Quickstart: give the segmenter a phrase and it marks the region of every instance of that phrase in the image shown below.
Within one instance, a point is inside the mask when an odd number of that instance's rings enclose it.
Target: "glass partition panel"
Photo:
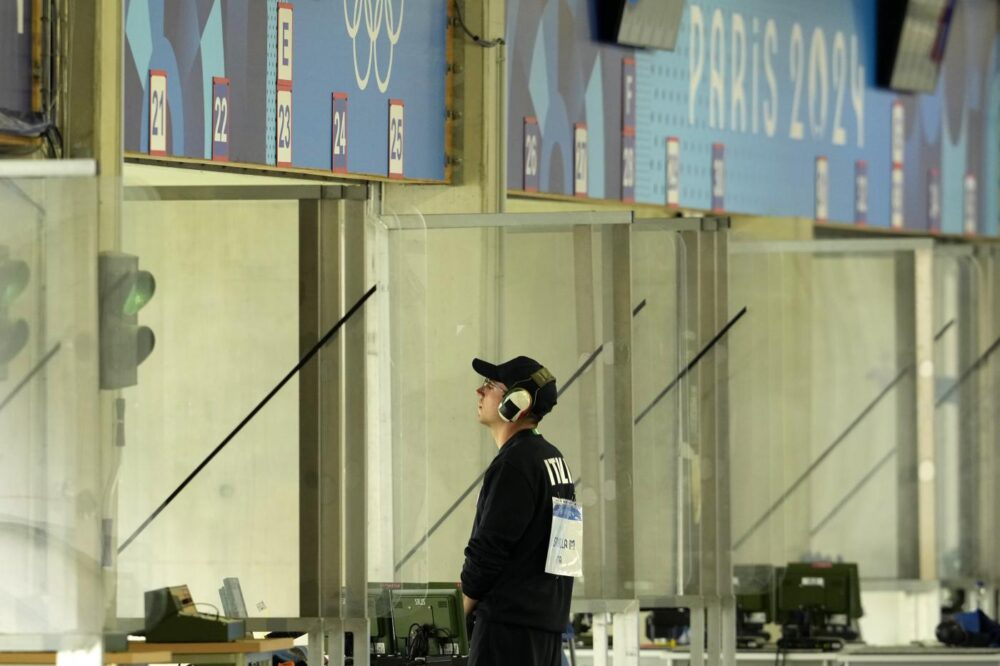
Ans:
[[[138,324],[152,328],[156,346],[138,369],[138,384],[120,389],[120,467],[117,472],[118,511],[117,616],[143,617],[145,591],[186,584],[199,611],[225,610],[220,593],[224,578],[238,577],[249,617],[294,617],[299,615],[299,385],[291,380],[257,413],[254,409],[299,361],[299,207],[296,201],[126,201],[123,213],[122,250],[138,257],[138,268],[153,273],[156,293],[138,313]]]
[[[682,237],[675,231],[637,223],[632,230],[633,338],[633,373],[635,444],[636,595],[642,598],[698,593],[692,584],[699,556],[694,510],[700,490],[699,464],[687,445],[685,420],[687,380],[681,377],[681,369],[698,352],[682,342],[685,314],[682,285],[685,255]]]
[[[995,606],[986,586],[997,582],[997,567],[995,561],[995,484],[997,465],[997,441],[995,418],[997,362],[994,353],[1000,344],[1000,333],[995,312],[996,280],[995,250],[966,246],[942,246],[935,251],[934,302],[935,427],[937,464],[938,556],[939,575],[951,593],[944,606],[970,610],[981,608],[994,614]]]
[[[978,516],[982,508],[977,501],[979,486],[978,449],[975,432],[977,406],[975,381],[960,381],[964,370],[973,363],[977,347],[975,266],[970,249],[939,248],[935,253],[935,275],[934,327],[937,334],[934,349],[934,361],[936,376],[935,417],[938,481],[938,514],[940,519],[938,537],[939,574],[943,579],[976,578],[983,576],[977,566]]]
[[[99,444],[97,369],[96,231],[97,223],[96,178],[0,179],[0,402],[0,576],[0,650],[98,650],[103,619],[101,518],[107,507],[101,479],[102,450]]]
[[[379,381],[389,381],[390,405],[374,406],[368,422],[379,424],[369,450],[374,482],[369,493],[371,523],[369,580],[417,583],[458,580],[484,472],[498,449],[487,430],[477,420],[477,388],[482,381],[470,365],[475,356],[495,363],[523,354],[537,359],[557,377],[558,405],[540,424],[540,432],[564,453],[585,515],[584,579],[575,585],[575,596],[597,598],[620,593],[622,581],[632,575],[618,567],[631,565],[631,489],[615,466],[622,452],[614,444],[614,433],[629,417],[615,401],[613,383],[622,359],[628,359],[629,339],[616,339],[613,276],[628,271],[627,233],[615,235],[615,225],[552,225],[540,214],[527,223],[502,227],[438,228],[431,216],[415,229],[393,218],[375,232],[375,255],[387,287],[377,295],[380,321],[387,323],[388,339],[374,337],[375,354],[380,354]],[[623,517],[621,507],[629,505],[629,515]],[[628,530],[622,540],[615,530]]]
[[[849,243],[838,250],[836,243],[734,243],[730,263],[730,303],[733,310],[746,306],[749,310],[741,329],[730,337],[731,407],[732,529],[734,565],[784,565],[789,562],[818,560],[856,562],[863,578],[915,578],[917,574],[916,492],[914,268],[912,252]]]

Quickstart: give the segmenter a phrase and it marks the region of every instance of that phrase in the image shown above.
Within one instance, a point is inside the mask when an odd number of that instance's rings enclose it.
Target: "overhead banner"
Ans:
[[[45,129],[41,103],[40,80],[34,82],[32,60],[33,35],[39,28],[37,24],[42,18],[33,14],[33,3],[29,0],[10,0],[0,3],[0,132],[26,135],[39,133]]]
[[[748,214],[803,217],[908,230],[997,235],[997,188],[969,187],[968,182],[998,182],[1000,79],[996,2],[957,2],[936,91],[932,94],[900,94],[876,86],[876,3],[865,0],[837,2],[786,2],[782,0],[690,0],[685,4],[675,51],[635,50],[597,42],[591,0],[508,0],[507,29],[509,48],[509,184],[525,183],[521,155],[527,118],[534,118],[539,154],[536,179],[538,192],[569,195],[585,190],[591,197]],[[582,123],[588,128],[588,183],[581,184],[574,168],[575,127]],[[621,116],[635,94],[634,136]],[[635,143],[634,175],[622,156]],[[926,202],[932,187],[937,207],[931,215]]]
[[[282,2],[275,0],[125,0],[125,148],[128,152],[410,179],[442,181],[445,177],[446,59],[447,0],[345,0]]]

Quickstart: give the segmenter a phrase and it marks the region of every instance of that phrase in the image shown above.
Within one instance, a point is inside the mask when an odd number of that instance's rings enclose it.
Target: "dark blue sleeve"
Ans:
[[[535,512],[535,492],[525,475],[521,471],[509,464],[503,464],[484,481],[484,502],[478,525],[465,550],[465,558],[461,578],[464,593],[472,599],[481,600],[491,591],[516,545],[532,520]]]

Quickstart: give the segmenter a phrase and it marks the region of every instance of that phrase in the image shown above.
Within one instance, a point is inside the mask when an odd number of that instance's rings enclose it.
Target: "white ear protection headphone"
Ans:
[[[535,385],[535,391],[530,393],[528,389],[516,385],[508,389],[500,401],[498,408],[499,415],[505,422],[514,422],[523,417],[531,408],[534,402],[534,397],[540,389],[549,383],[555,381],[555,377],[545,368],[543,367],[531,375],[530,379]]]

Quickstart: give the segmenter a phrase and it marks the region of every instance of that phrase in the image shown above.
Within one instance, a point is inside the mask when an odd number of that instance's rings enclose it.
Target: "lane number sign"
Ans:
[[[292,142],[293,136],[292,117],[292,89],[288,86],[278,86],[276,98],[276,161],[278,166],[292,166]]]
[[[230,82],[228,78],[218,77],[213,77],[212,82],[212,159],[216,161],[229,161],[229,138],[230,118],[229,113],[230,97],[229,93],[230,87]]]
[[[348,120],[348,94],[341,92],[333,92],[332,97],[331,138],[331,171],[343,173],[348,171],[348,130],[347,126]]]
[[[149,155],[167,155],[167,75],[165,71],[159,70],[150,70],[149,77]]]
[[[404,104],[402,100],[389,100],[388,146],[388,174],[390,178],[403,178],[404,174]]]

